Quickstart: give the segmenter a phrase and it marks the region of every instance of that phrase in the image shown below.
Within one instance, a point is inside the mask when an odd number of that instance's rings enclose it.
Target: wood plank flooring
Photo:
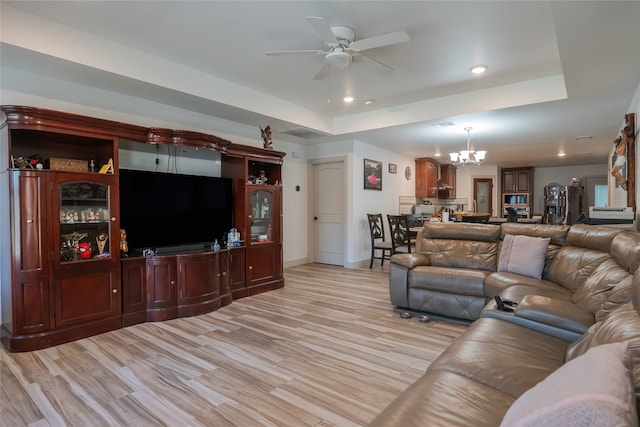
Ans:
[[[201,316],[137,325],[44,350],[26,353],[9,353],[3,348],[0,352],[1,372],[0,425],[5,426],[302,426],[364,426],[395,397],[417,379],[448,344],[465,330],[466,326],[444,321],[421,323],[414,319],[402,319],[393,309],[388,298],[388,272],[380,268],[351,270],[333,266],[310,264],[286,269],[284,288],[235,301],[217,311]]]

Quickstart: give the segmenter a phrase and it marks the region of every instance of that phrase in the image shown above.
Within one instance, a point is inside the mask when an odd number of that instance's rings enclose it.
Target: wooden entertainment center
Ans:
[[[0,197],[10,202],[0,214],[1,233],[11,237],[1,242],[2,341],[10,351],[33,351],[147,321],[158,321],[207,313],[230,303],[235,299],[284,286],[282,259],[282,186],[281,167],[286,153],[237,144],[212,135],[188,131],[145,127],[32,107],[0,106],[8,118],[0,133]],[[145,144],[166,144],[214,149],[220,153],[222,177],[233,179],[234,227],[241,233],[241,245],[214,251],[207,248],[197,251],[168,253],[163,255],[121,257],[119,206],[127,200],[120,200],[118,148],[120,139]],[[249,176],[258,176],[261,170],[270,178],[267,184],[250,183]],[[112,171],[104,173],[110,164]]]

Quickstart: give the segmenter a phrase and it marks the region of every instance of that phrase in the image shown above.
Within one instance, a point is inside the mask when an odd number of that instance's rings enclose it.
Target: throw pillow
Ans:
[[[541,279],[550,238],[544,238],[521,235],[514,235],[506,234],[503,241],[500,253],[497,271],[501,271],[514,273],[536,278]]]
[[[626,341],[594,347],[582,355],[566,363],[542,381],[519,397],[510,407],[502,421],[501,426],[518,427],[527,427],[542,426],[546,427],[611,426],[637,426],[635,402],[630,370],[631,364],[631,357]]]

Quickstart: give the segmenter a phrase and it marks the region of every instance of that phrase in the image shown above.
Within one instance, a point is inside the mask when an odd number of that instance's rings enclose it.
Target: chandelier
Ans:
[[[464,130],[467,131],[467,149],[459,152],[453,153],[449,153],[450,159],[454,165],[465,165],[469,164],[474,165],[480,165],[484,159],[487,151],[474,151],[470,149],[470,132],[472,129],[472,127],[465,127]]]

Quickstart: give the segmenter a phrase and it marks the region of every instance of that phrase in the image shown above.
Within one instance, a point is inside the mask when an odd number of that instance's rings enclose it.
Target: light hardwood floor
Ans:
[[[0,425],[5,426],[243,426],[364,426],[395,397],[417,379],[448,344],[465,330],[467,326],[443,321],[421,323],[414,319],[402,319],[393,309],[388,298],[388,273],[380,268],[351,270],[333,266],[311,264],[285,269],[285,288],[238,300],[220,310],[201,316],[137,325],[48,349],[27,353],[10,353],[0,349],[1,373],[1,400]]]

